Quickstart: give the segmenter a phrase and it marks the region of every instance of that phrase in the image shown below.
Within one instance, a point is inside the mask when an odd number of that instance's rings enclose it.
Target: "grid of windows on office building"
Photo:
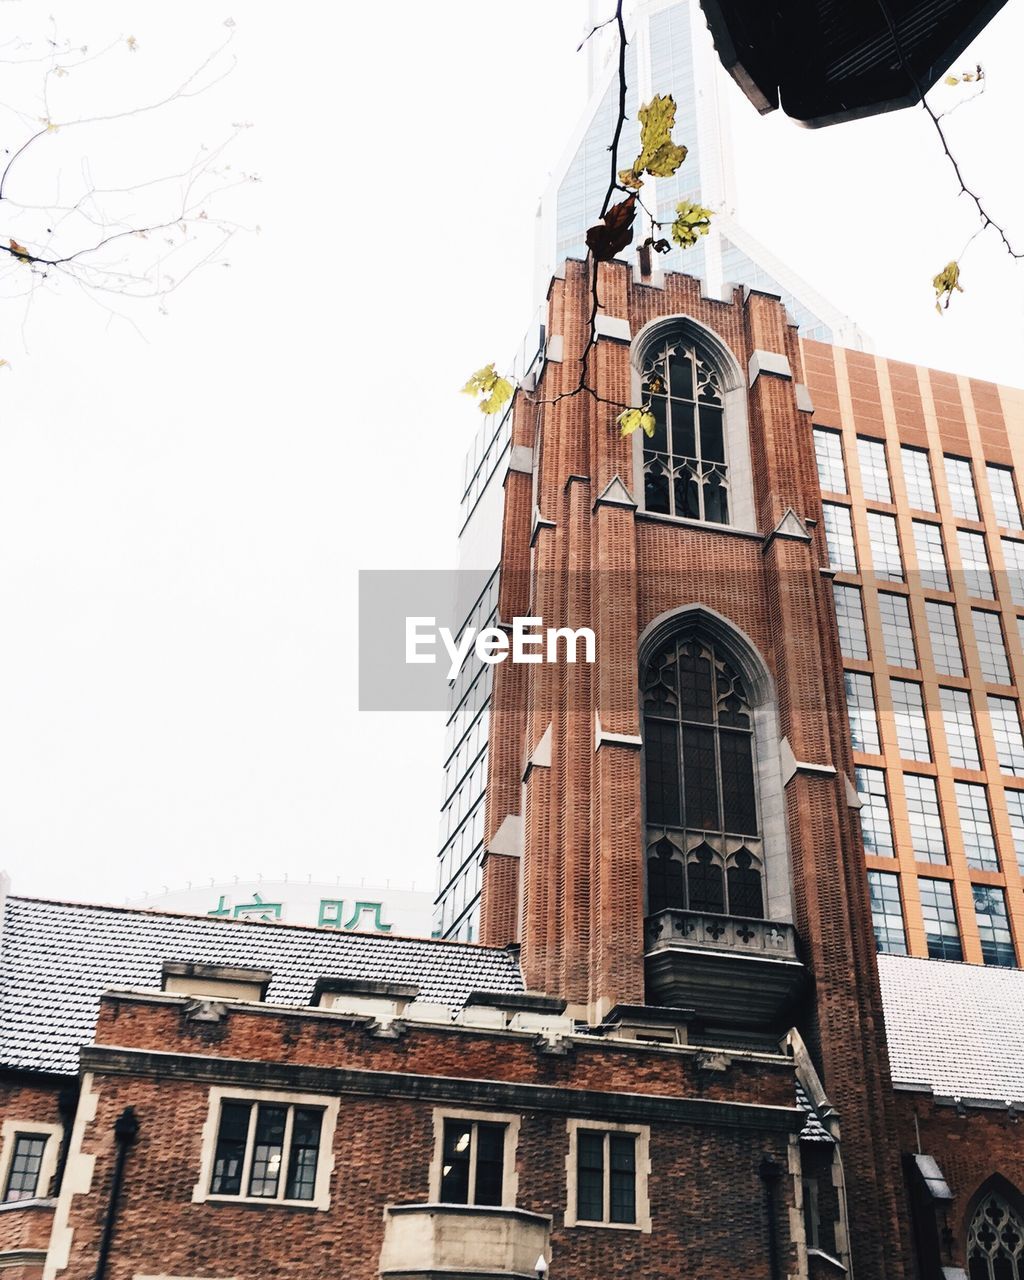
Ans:
[[[994,592],[984,534],[960,529],[957,533],[957,540],[963,568],[965,587],[971,597],[986,599],[994,599]]]
[[[856,769],[856,786],[861,806],[860,817],[863,840],[866,853],[878,856],[893,857],[895,852],[884,770],[859,765]]]
[[[918,666],[908,601],[905,596],[884,592],[878,597],[884,645],[887,662],[892,666],[912,669]]]
[[[841,650],[844,657],[856,660],[867,660],[868,650],[861,592],[859,588],[838,583],[833,583],[833,590]]]
[[[917,860],[937,864],[945,864],[947,860],[936,782],[933,777],[911,774],[905,774],[904,786],[911,838],[911,844]]]
[[[928,455],[926,451],[909,446],[901,446],[901,457],[903,468],[904,480],[910,507],[919,511],[936,512],[935,498]]]
[[[1007,575],[1010,596],[1014,604],[1020,606],[1024,605],[1024,542],[1014,539],[1002,538],[1001,544]]]
[[[873,928],[878,952],[905,955],[907,950],[898,878],[896,874],[878,871],[868,871],[868,879]]]
[[[477,939],[481,866],[483,847],[484,795],[486,786],[489,707],[493,667],[467,660],[449,691],[450,716],[446,730],[446,752],[438,863],[438,893],[435,903],[435,931],[441,936],[468,941]],[[488,578],[465,623],[478,628],[494,624],[496,617],[498,580],[496,572]]]
[[[872,680],[870,675],[857,672],[844,672],[844,678],[852,745],[854,750],[875,755],[880,754],[880,745],[877,714],[875,706]]]
[[[845,494],[847,490],[847,482],[845,469],[841,434],[837,431],[821,428],[815,428],[813,434],[818,475],[820,488],[824,491]]]
[[[921,686],[915,682],[893,679],[890,686],[897,739],[901,754],[906,759],[926,762],[931,760],[931,752],[923,701]]]
[[[999,864],[985,786],[978,784],[958,781],[954,784],[965,855],[968,863],[974,870],[999,871]]]
[[[1022,734],[1018,706],[1015,700],[994,695],[987,695],[987,701],[998,760],[1002,771],[1010,775],[1024,777],[1024,738]]]
[[[972,618],[982,674],[987,683],[1010,685],[1011,679],[1001,623],[998,613],[986,610],[972,609]]]
[[[941,529],[939,525],[924,521],[914,521],[912,523],[914,543],[920,584],[924,589],[938,591],[949,591],[950,586]]]
[[[924,604],[933,659],[937,672],[941,675],[960,677],[964,676],[964,669],[954,606],[939,601],[927,600]]]
[[[1013,789],[1006,789],[1004,795],[1017,862],[1022,875],[1024,875],[1024,791]]]
[[[959,961],[963,959],[959,930],[950,881],[920,878],[918,884],[928,952],[931,958]]]
[[[857,449],[862,485],[865,497],[871,501],[890,503],[892,499],[887,462],[885,445],[883,441],[864,437],[857,437]]]
[[[963,519],[976,521],[980,518],[970,462],[966,459],[948,455],[944,456],[947,484],[953,510],[956,516]]]
[[[1022,530],[1020,509],[1015,488],[1013,471],[1009,468],[995,464],[987,464],[986,468],[992,501],[997,523],[1004,528],[1012,530]]]
[[[857,563],[850,508],[834,503],[822,503],[823,519],[829,563],[836,570],[849,573],[857,573]]]
[[[974,769],[980,768],[980,759],[969,693],[965,690],[942,687],[940,691],[940,702],[947,747],[951,763],[956,767]]]
[[[904,577],[896,520],[892,515],[870,511],[866,515],[873,566],[876,577],[892,581],[902,582]]]
[[[1016,967],[1013,944],[1010,931],[1004,890],[994,886],[974,884],[972,889],[983,960],[986,965],[1005,967]]]

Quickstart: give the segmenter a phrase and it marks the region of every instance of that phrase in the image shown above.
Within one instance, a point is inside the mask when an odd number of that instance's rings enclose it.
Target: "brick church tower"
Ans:
[[[538,385],[517,400],[505,503],[499,617],[541,617],[545,627],[592,628],[596,638],[596,662],[497,666],[492,707],[481,941],[497,946],[519,942],[526,985],[565,998],[577,1019],[595,1024],[623,1006],[671,1006],[692,1011],[693,1027],[720,1045],[775,1042],[796,1026],[842,1120],[852,1253],[862,1276],[900,1277],[904,1222],[894,1115],[836,622],[800,343],[778,299],[739,288],[727,303],[705,298],[699,281],[676,273],[641,281],[624,263],[601,266],[596,344],[589,355],[589,391],[575,394],[592,305],[587,266],[571,260],[549,294],[548,360]],[[655,434],[623,439],[615,420],[621,406],[644,402],[656,414]]]

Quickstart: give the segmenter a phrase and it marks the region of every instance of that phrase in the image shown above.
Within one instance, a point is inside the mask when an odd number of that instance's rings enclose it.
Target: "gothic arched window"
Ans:
[[[995,1193],[989,1193],[982,1199],[969,1228],[967,1252],[969,1280],[1024,1280],[1024,1222],[1002,1197]]]
[[[670,908],[764,918],[763,873],[754,770],[753,714],[741,675],[711,641],[691,631],[673,638],[645,665],[642,682],[644,742],[648,913]]]
[[[682,337],[653,347],[642,369],[643,401],[649,404],[655,419],[654,433],[643,441],[643,464],[646,510],[703,521],[729,523],[728,479],[723,416],[723,397],[721,379],[716,369],[692,343]]]

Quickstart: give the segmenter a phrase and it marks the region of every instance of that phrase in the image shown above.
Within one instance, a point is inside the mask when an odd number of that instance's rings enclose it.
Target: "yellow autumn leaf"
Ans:
[[[686,157],[686,148],[672,142],[671,132],[675,124],[676,104],[672,95],[656,95],[651,101],[639,109],[638,114],[641,124],[641,151],[633,167],[637,173],[645,170],[654,176],[665,177],[673,175]]]
[[[511,398],[513,394],[513,387],[509,380],[502,377],[497,377],[491,389],[490,395],[479,404],[481,412],[488,415],[498,412]]]
[[[676,205],[676,217],[670,228],[671,235],[676,244],[685,249],[695,246],[699,237],[707,234],[713,214],[711,210],[694,202],[683,201]]]
[[[944,83],[949,86],[955,86],[960,83],[960,77],[950,74],[945,77]]]
[[[472,395],[490,393],[499,377],[493,362],[474,373],[462,388],[462,393]]]
[[[960,276],[960,270],[959,263],[955,260],[948,263],[943,270],[933,278],[933,286],[936,292],[936,310],[941,314],[942,309],[948,309],[954,291],[960,292],[964,291],[959,282]]]
[[[623,436],[628,436],[641,428],[648,437],[653,437],[656,425],[654,415],[646,408],[629,408],[622,412],[616,420]]]
[[[10,251],[14,256],[26,261],[31,259],[31,254],[29,250],[17,242],[15,239],[11,238],[9,241]]]
[[[621,186],[635,190],[639,190],[643,185],[643,179],[635,168],[620,170],[618,176],[618,180]]]

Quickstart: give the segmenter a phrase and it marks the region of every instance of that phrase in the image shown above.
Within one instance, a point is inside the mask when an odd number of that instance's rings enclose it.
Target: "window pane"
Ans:
[[[891,502],[891,491],[889,481],[885,445],[883,441],[858,436],[857,448],[864,494],[868,500],[886,503]]]
[[[721,730],[720,738],[722,792],[724,827],[726,831],[741,834],[756,835],[758,830],[755,797],[755,788],[752,755],[752,739],[750,733]]]
[[[442,1203],[457,1204],[469,1204],[469,1176],[472,1136],[472,1122],[461,1120],[444,1120],[442,1170],[440,1196]]]
[[[906,773],[904,781],[912,846],[917,860],[940,864],[947,863],[946,851],[935,779]]]
[[[935,601],[927,600],[925,606],[934,663],[939,674],[954,676],[964,676],[964,671],[956,620],[956,613],[953,605]]]
[[[868,871],[868,878],[873,928],[878,952],[903,955],[907,953],[898,878],[896,874],[874,871]]]
[[[1016,967],[1013,945],[1009,927],[1004,891],[999,888],[974,884],[972,888],[984,964],[1005,967]]]
[[[965,459],[945,455],[945,465],[947,480],[952,506],[955,513],[959,518],[978,521],[979,515],[970,462]]]
[[[931,512],[935,512],[936,508],[928,455],[926,451],[908,446],[901,446],[901,455],[909,505],[915,509]]]
[[[856,769],[856,786],[861,803],[860,816],[864,844],[866,853],[882,856],[894,856],[894,846],[884,770],[859,765]]]
[[[683,733],[683,765],[685,800],[685,824],[690,829],[717,831],[721,829],[720,822],[716,768],[715,735],[712,729],[700,729],[687,725]]]
[[[968,594],[977,598],[994,599],[994,592],[984,536],[979,533],[966,530],[957,530],[958,545],[963,566],[965,583]]]
[[[1011,775],[1024,776],[1024,739],[1022,735],[1017,704],[1014,700],[993,695],[988,695],[987,700],[997,752],[998,761],[1003,771]]]
[[[265,1198],[277,1197],[283,1151],[283,1143],[287,1112],[287,1107],[259,1105],[254,1140],[253,1156],[249,1186],[249,1196]]]
[[[918,883],[925,927],[929,957],[959,961],[963,959],[951,887],[946,881],[921,878]]]
[[[296,1108],[294,1114],[286,1193],[288,1199],[304,1201],[314,1199],[322,1118],[322,1112],[316,1109]]]
[[[913,521],[912,526],[921,585],[925,590],[948,591],[950,587],[944,549],[941,526],[923,521]]]
[[[580,1129],[577,1133],[577,1218],[586,1221],[604,1221],[604,1134],[597,1131]]]
[[[635,1165],[635,1135],[611,1133],[609,1137],[610,1155],[610,1221],[616,1223],[634,1223],[636,1218]]]
[[[952,764],[957,767],[975,769],[981,768],[969,693],[965,690],[943,688],[939,690],[947,747]]]
[[[224,1102],[221,1107],[220,1123],[210,1190],[211,1194],[238,1195],[241,1191],[241,1181],[252,1103]]]
[[[833,591],[842,656],[853,659],[864,660],[868,659],[868,650],[860,588],[833,582]]]
[[[878,727],[871,676],[863,673],[845,672],[844,679],[853,750],[877,755],[880,751]]]
[[[1005,538],[1000,541],[1006,566],[1011,598],[1015,605],[1024,605],[1024,542]]]
[[[904,576],[895,517],[881,513],[869,511],[866,515],[874,570],[876,577],[893,581],[902,581]]]
[[[904,758],[922,761],[931,761],[931,753],[920,685],[909,681],[893,680],[891,686],[893,709],[899,747]]]
[[[822,507],[828,557],[830,566],[841,572],[857,573],[857,562],[850,511],[847,507],[832,503],[823,503]]]
[[[1012,684],[1001,625],[998,613],[985,610],[971,609],[972,618],[982,673],[986,682],[1004,685]]]
[[[820,489],[842,494],[847,492],[847,483],[843,455],[841,434],[837,431],[815,428],[813,434]]]
[[[1012,469],[994,464],[987,464],[986,469],[995,513],[998,524],[1007,529],[1022,530],[1021,515],[1014,484],[1014,478]]]
[[[1019,870],[1024,874],[1024,792],[1009,789],[1004,792]]]
[[[680,781],[678,751],[678,727],[676,723],[647,717],[645,721],[644,746],[647,815],[649,824],[657,825],[682,826]]]
[[[905,596],[884,592],[878,598],[886,657],[889,665],[912,669],[918,666],[908,602]]]
[[[474,1201],[477,1205],[496,1206],[502,1204],[502,1181],[504,1158],[505,1125],[480,1123],[476,1125],[477,1139],[476,1182]]]
[[[977,869],[999,871],[999,865],[985,787],[981,785],[957,781],[955,785],[959,817],[963,836],[965,853],[969,865]]]
[[[28,1134],[20,1134],[15,1137],[11,1162],[4,1194],[4,1202],[13,1202],[34,1199],[37,1193],[42,1162],[47,1140],[46,1135]]]

